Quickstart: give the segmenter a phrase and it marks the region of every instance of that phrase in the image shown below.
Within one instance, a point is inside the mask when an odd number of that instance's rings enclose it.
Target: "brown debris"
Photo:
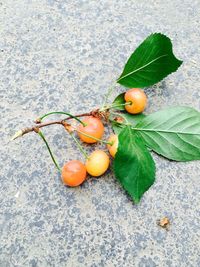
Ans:
[[[169,218],[165,217],[157,221],[157,225],[167,230],[169,230],[170,221]]]
[[[123,118],[119,116],[117,117],[115,117],[114,120],[119,123],[123,123],[124,122],[124,118]]]
[[[38,118],[34,121],[36,124],[40,124],[41,123],[41,119],[39,118]]]
[[[103,120],[107,122],[108,121],[109,121],[110,112],[108,110],[100,111],[99,109],[95,109],[97,110],[94,110],[90,113],[91,115],[92,116]]]

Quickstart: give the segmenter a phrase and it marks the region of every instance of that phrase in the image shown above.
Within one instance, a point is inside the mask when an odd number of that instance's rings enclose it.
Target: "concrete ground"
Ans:
[[[117,1],[75,0],[0,0],[0,106],[1,111],[0,132],[0,267],[83,267],[130,267],[134,266],[145,267],[165,266],[176,267],[193,267],[200,266],[200,166],[199,161],[187,163],[175,163],[154,155],[157,167],[156,183],[144,196],[140,204],[135,206],[110,172],[98,179],[91,179],[80,188],[70,189],[63,186],[58,173],[54,167],[42,142],[36,135],[31,134],[13,142],[9,142],[10,136],[18,129],[31,125],[33,119],[48,111],[65,110],[74,113],[88,111],[101,105],[105,93],[111,84],[119,75],[127,58],[142,40],[152,32],[163,32],[173,40],[175,54],[185,62],[177,72],[147,91],[149,102],[147,114],[167,106],[188,105],[200,110],[200,0],[181,0],[171,1],[147,0]],[[83,159],[78,150],[64,131],[56,125],[44,131],[61,165],[69,159]],[[168,231],[157,226],[156,220],[165,216],[169,217],[171,225]],[[123,91],[123,87],[118,87],[113,96]]]

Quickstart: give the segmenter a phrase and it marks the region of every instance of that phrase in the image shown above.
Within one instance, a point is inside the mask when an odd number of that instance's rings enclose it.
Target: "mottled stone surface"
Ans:
[[[165,266],[176,267],[193,267],[200,266],[200,162],[180,163],[170,162],[155,155],[157,170],[156,183],[145,195],[139,205],[134,205],[110,172],[106,173],[102,178],[87,181],[81,188],[69,189],[63,186],[44,146],[37,136],[31,134],[10,144],[9,138],[15,131],[24,126],[30,125],[34,118],[50,110],[69,110],[73,113],[89,110],[101,104],[105,93],[112,82],[120,73],[127,58],[136,46],[148,35],[153,32],[163,32],[173,40],[175,53],[185,62],[179,71],[147,91],[149,98],[147,113],[157,110],[162,106],[175,105],[190,105],[200,110],[200,66],[200,0],[181,0],[171,1],[147,0],[117,1],[75,0],[71,1],[63,0],[0,0],[0,106],[1,110],[0,131],[0,247],[0,267],[83,267],[130,267],[134,266],[145,267]],[[61,164],[70,159],[83,159],[79,152],[62,129],[55,126],[45,132]],[[172,220],[169,232],[157,226],[156,220],[167,215]],[[124,91],[119,86],[115,94]]]

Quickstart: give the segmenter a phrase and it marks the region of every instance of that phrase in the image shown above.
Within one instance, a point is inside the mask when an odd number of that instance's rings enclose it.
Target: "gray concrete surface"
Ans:
[[[1,117],[0,124],[0,242],[0,267],[49,267],[98,267],[102,266],[115,267],[153,267],[157,266],[190,267],[200,266],[200,167],[199,162],[175,163],[154,155],[157,167],[156,183],[145,195],[139,205],[134,206],[121,187],[110,172],[99,179],[89,180],[81,188],[69,189],[63,186],[57,173],[42,142],[33,133],[13,143],[8,142],[9,137],[19,128],[29,125],[39,115],[51,110],[69,110],[73,113],[89,110],[100,105],[107,88],[120,73],[127,58],[136,46],[148,35],[153,32],[163,32],[173,40],[175,52],[185,63],[177,72],[147,91],[149,98],[147,114],[167,105],[191,105],[200,111],[200,66],[200,1],[181,0],[171,1],[147,0],[118,1],[72,0],[1,0],[0,7],[0,98]],[[82,159],[82,157],[63,130],[55,126],[45,132],[61,164],[70,159]],[[172,220],[169,232],[158,227],[155,220],[167,216]],[[124,89],[119,87],[114,94],[121,93]]]

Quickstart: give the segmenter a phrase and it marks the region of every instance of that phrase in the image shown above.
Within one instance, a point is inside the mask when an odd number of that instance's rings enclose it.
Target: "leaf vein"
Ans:
[[[166,54],[162,55],[156,58],[144,65],[139,68],[136,69],[131,72],[130,72],[123,76],[118,79],[117,78],[117,82],[118,82],[123,79],[133,74],[134,73],[135,73],[144,68],[145,68],[156,61],[163,57],[169,56],[167,55],[169,54]]]

